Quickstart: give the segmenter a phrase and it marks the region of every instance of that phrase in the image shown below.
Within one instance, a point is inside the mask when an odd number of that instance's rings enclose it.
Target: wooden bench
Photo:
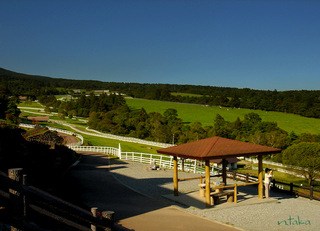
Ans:
[[[217,192],[219,193],[215,192],[210,193],[211,201],[211,205],[216,205],[220,203],[220,197],[225,196],[227,196],[227,202],[234,202],[234,190],[226,190],[228,191]]]

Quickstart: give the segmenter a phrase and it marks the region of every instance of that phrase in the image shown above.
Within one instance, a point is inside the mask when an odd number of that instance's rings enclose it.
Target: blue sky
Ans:
[[[162,83],[203,85],[274,90],[320,90],[320,0],[314,0],[142,0],[96,0],[92,1],[86,0],[27,0],[0,0],[0,67],[22,73],[42,75],[53,77],[77,79],[90,79],[114,82]]]

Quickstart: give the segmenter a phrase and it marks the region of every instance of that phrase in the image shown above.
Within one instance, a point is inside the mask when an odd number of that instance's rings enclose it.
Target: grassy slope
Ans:
[[[25,101],[21,102],[18,106],[23,107],[40,108],[43,108],[39,103],[27,101]]]
[[[188,97],[186,96],[193,97],[202,97],[202,95],[198,94],[184,93],[171,93],[171,95],[175,96],[179,96],[177,95]]]
[[[127,98],[126,101],[129,106],[134,109],[139,109],[143,107],[147,112],[151,112],[156,111],[162,113],[169,108],[175,108],[178,112],[178,116],[183,119],[184,122],[189,123],[197,121],[201,122],[203,126],[212,125],[216,115],[219,113],[225,120],[230,121],[235,121],[237,117],[244,120],[244,115],[253,112],[259,114],[263,121],[278,122],[279,127],[289,132],[293,131],[298,134],[306,132],[306,133],[319,134],[320,132],[320,119],[308,118],[297,115],[285,113],[275,112],[269,112],[257,110],[243,109],[220,108],[215,106],[213,107],[206,107],[199,105],[168,102],[154,101],[150,100],[138,99]]]
[[[103,146],[114,147],[118,148],[120,142],[123,153],[124,152],[133,152],[152,153],[157,154],[156,150],[160,147],[154,147],[138,144],[128,142],[124,142],[116,140],[97,137],[82,134],[85,140],[94,146]],[[289,183],[292,182],[296,184],[302,184],[300,183],[306,184],[305,180],[294,176],[278,172],[275,173],[276,180]],[[72,123],[76,126],[81,129],[85,129],[86,125],[83,122],[67,119],[67,122]],[[59,124],[43,123],[49,126],[55,127],[68,130],[73,130],[68,127]],[[249,170],[239,169],[238,172],[249,173],[256,176],[256,170]],[[143,106],[147,109],[146,104],[150,106],[154,105],[154,101],[145,101],[146,105]],[[195,106],[203,109],[203,107],[196,105],[186,105],[189,106]],[[158,108],[164,111],[167,107]],[[180,104],[173,103],[173,105],[180,105]],[[192,110],[187,107],[187,111]],[[171,102],[169,107],[172,107]],[[156,107],[160,105],[155,104]],[[269,165],[264,165],[264,167],[268,166]],[[223,115],[220,111],[218,112]],[[179,111],[177,107],[175,108]],[[139,100],[134,100],[137,101]],[[163,104],[166,105],[168,104]]]
[[[161,148],[160,147],[156,147],[140,144],[129,142],[127,142],[111,139],[87,135],[80,133],[83,137],[85,141],[90,143],[90,145],[95,146],[102,146],[113,147],[118,148],[120,143],[122,151],[125,152],[133,152],[150,153],[157,154],[156,150]],[[76,132],[77,133],[79,133],[68,127],[64,126],[60,124],[46,123],[41,123],[41,124],[49,126]],[[74,121],[73,125],[81,129],[85,130],[85,126],[77,126],[77,121]],[[70,120],[66,122],[70,122],[72,120]]]

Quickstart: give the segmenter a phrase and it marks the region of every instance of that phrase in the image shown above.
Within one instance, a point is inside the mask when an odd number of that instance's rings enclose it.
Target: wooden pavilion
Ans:
[[[174,186],[174,195],[178,197],[178,162],[177,164],[178,157],[182,158],[195,159],[202,161],[205,161],[205,189],[206,207],[211,207],[210,198],[210,160],[218,159],[222,159],[222,178],[224,183],[226,184],[227,173],[226,168],[227,163],[226,158],[257,156],[258,160],[258,193],[259,199],[263,199],[263,176],[262,159],[263,155],[281,153],[280,149],[239,141],[229,139],[216,136],[214,137],[208,138],[192,142],[157,150],[158,153],[174,156],[174,174],[173,178]]]

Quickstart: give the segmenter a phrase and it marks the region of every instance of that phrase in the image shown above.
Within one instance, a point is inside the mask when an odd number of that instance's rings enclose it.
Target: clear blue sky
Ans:
[[[88,79],[117,82],[160,83],[186,84],[275,90],[320,90],[320,0],[150,0],[62,0],[0,0],[0,67],[18,72],[63,78]]]

